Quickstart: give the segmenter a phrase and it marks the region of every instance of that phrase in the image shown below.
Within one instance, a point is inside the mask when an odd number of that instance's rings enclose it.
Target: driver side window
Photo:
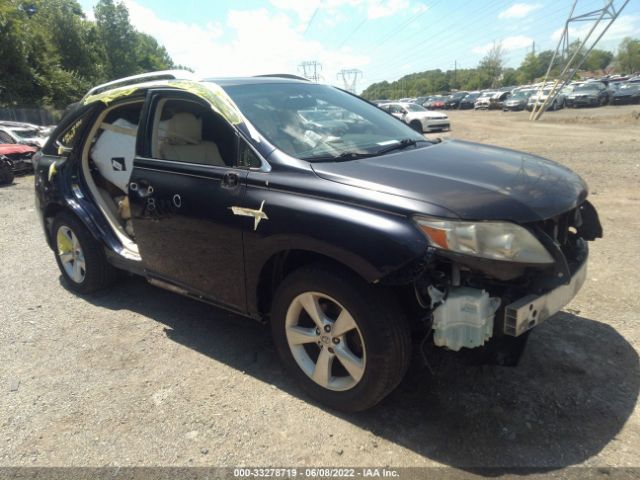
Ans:
[[[151,144],[151,153],[153,158],[189,163],[217,166],[234,166],[236,157],[235,150],[235,134],[226,121],[209,107],[196,99],[161,98],[156,104],[153,125]]]

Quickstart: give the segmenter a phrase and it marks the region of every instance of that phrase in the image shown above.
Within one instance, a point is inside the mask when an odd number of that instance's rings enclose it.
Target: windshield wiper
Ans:
[[[396,150],[401,150],[410,146],[414,146],[419,142],[423,142],[430,143],[426,140],[420,140],[405,138],[394,144],[379,150],[374,154],[378,155],[382,155]]]
[[[374,152],[366,153],[347,151],[335,156],[323,156],[300,158],[303,160],[314,162],[337,162],[354,160],[373,157],[385,154],[396,150],[400,150],[410,146],[416,145],[418,142],[433,143],[426,140],[418,140],[406,138],[401,140],[394,144]]]
[[[313,162],[336,162],[354,160],[358,159],[371,157],[377,155],[377,152],[371,153],[349,152],[345,152],[335,156],[326,156],[310,157],[302,158],[302,160]]]

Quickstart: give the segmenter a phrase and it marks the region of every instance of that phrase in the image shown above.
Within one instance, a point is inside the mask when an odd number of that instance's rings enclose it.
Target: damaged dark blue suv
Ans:
[[[287,76],[194,80],[188,73],[172,71],[133,76],[94,88],[68,113],[34,161],[36,197],[45,233],[67,286],[83,295],[108,286],[122,270],[141,275],[156,285],[271,324],[275,346],[285,366],[309,395],[334,408],[347,411],[367,409],[391,392],[404,376],[413,349],[428,344],[453,351],[491,352],[496,359],[515,345],[522,346],[530,329],[555,314],[573,298],[586,278],[587,243],[603,233],[583,180],[565,167],[533,155],[461,141],[431,142],[397,119],[355,96],[334,88]]]

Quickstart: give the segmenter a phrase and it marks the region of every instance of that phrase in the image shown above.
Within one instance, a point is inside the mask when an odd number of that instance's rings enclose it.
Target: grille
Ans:
[[[577,218],[578,214],[578,209],[574,209],[541,222],[536,223],[545,233],[559,244],[561,248],[566,247],[569,239],[570,228],[575,226],[579,223]]]

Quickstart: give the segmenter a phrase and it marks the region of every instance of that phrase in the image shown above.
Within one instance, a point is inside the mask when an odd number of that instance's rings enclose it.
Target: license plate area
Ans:
[[[546,294],[540,296],[530,295],[521,298],[510,304],[505,307],[504,334],[512,336],[518,336],[534,327],[558,312],[572,300],[581,288],[586,279],[587,267],[586,259],[585,261],[572,277],[569,284],[560,286]]]

